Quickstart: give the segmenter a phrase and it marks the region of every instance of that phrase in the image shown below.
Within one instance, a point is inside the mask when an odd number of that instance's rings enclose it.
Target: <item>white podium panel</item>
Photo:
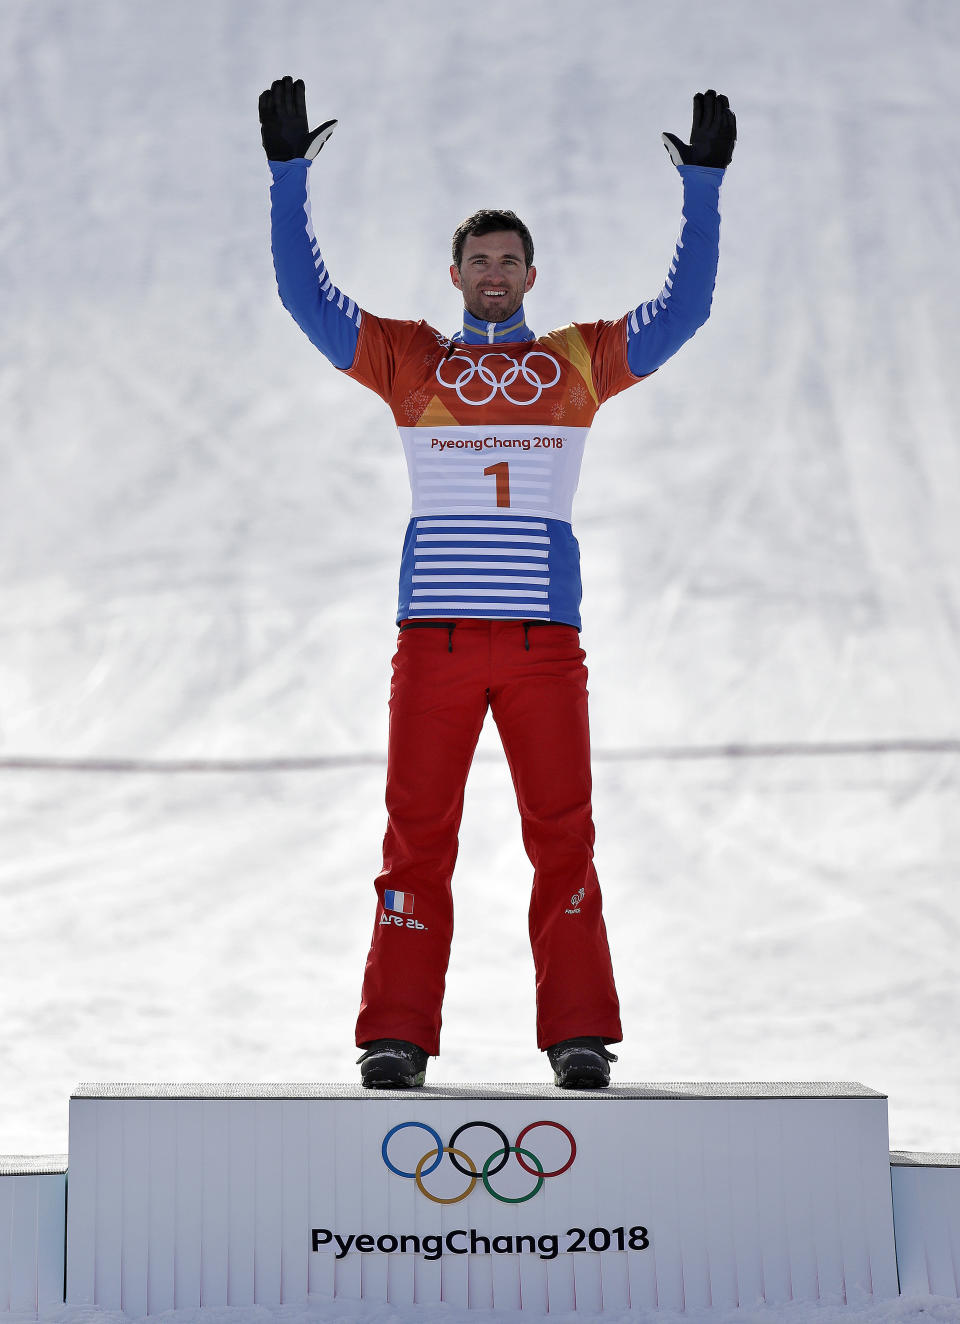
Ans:
[[[66,1156],[0,1156],[0,1312],[35,1312],[64,1302],[64,1277]]]
[[[960,1297],[960,1154],[915,1153],[896,1151],[890,1155],[897,1256],[901,1291],[905,1294],[929,1294],[946,1297]]]
[[[339,1298],[395,1303],[590,1313],[897,1295],[885,1097],[856,1084],[740,1085],[621,1085],[595,1094],[521,1085],[482,1085],[393,1092],[334,1086],[82,1085],[71,1099],[67,1302],[143,1315],[196,1306],[276,1304]]]

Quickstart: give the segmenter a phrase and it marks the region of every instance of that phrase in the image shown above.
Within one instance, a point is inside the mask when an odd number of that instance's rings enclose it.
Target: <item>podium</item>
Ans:
[[[0,1312],[38,1312],[64,1301],[64,1241],[67,1155],[10,1156],[0,1156]]]
[[[960,1154],[895,1151],[890,1154],[899,1276],[902,1293],[909,1294],[960,1297]]]
[[[139,1315],[200,1306],[270,1305],[342,1298],[403,1305],[447,1303],[466,1308],[588,1313],[890,1297],[898,1295],[886,1097],[857,1083],[760,1084],[623,1084],[600,1092],[568,1092],[538,1085],[477,1085],[394,1092],[333,1085],[83,1085],[71,1097],[66,1301]]]

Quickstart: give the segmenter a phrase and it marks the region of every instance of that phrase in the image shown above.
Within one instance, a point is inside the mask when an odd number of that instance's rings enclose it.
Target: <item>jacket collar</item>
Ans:
[[[469,344],[486,344],[491,345],[526,341],[536,339],[533,332],[526,324],[523,303],[506,322],[486,322],[476,318],[464,308],[462,330],[452,337],[453,341]]]

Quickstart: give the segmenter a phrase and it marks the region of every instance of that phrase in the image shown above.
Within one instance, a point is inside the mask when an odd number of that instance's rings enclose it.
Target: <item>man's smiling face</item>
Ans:
[[[452,264],[450,271],[452,282],[462,293],[466,308],[477,319],[490,322],[507,321],[518,309],[526,292],[533,286],[536,275],[536,267],[527,268],[521,236],[513,231],[494,231],[480,236],[469,235],[465,241],[460,267]]]

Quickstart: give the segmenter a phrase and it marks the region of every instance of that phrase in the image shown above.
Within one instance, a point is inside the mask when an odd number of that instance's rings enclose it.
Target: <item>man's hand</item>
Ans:
[[[313,131],[309,131],[305,102],[305,87],[302,78],[294,81],[290,75],[274,82],[259,98],[259,112],[262,140],[268,160],[285,161],[297,158],[314,159],[332,133],[337,121],[329,120]]]
[[[665,132],[662,136],[664,145],[675,165],[691,165],[725,167],[730,163],[736,139],[736,119],[726,96],[710,89],[703,93],[697,93],[693,100],[693,120],[689,146],[676,136]]]

